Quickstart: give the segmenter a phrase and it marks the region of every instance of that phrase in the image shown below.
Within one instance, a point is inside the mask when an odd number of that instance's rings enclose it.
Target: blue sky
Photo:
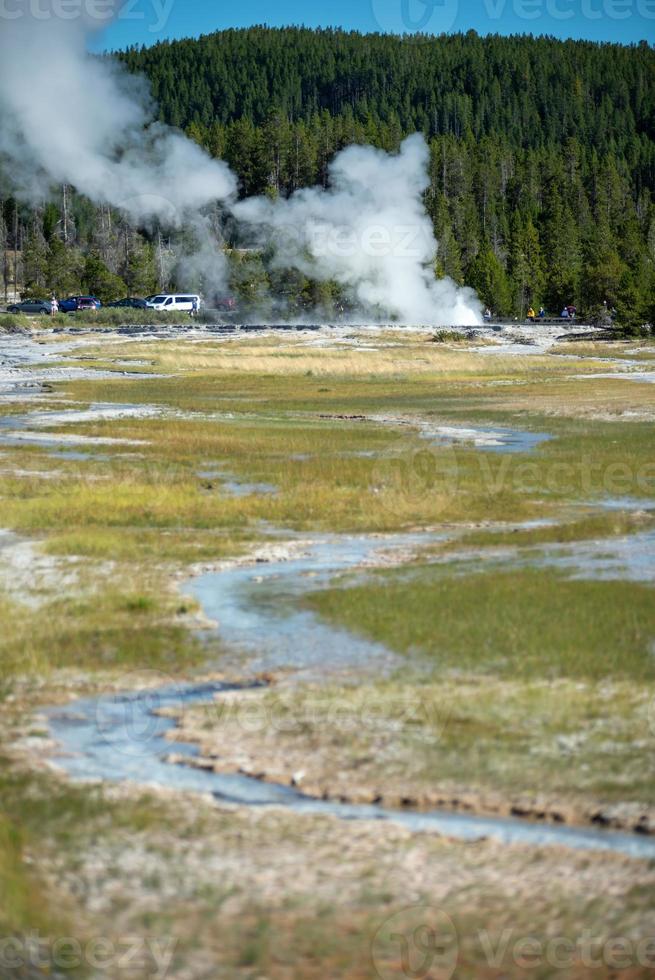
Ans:
[[[655,41],[655,0],[332,0],[328,3],[310,5],[304,0],[279,0],[274,4],[261,0],[241,0],[237,3],[220,3],[215,0],[124,0],[122,11],[115,23],[96,39],[95,49],[124,47],[130,44],[152,44],[165,38],[189,37],[231,27],[242,27],[260,23],[276,26],[303,24],[307,26],[338,26],[363,32],[380,31],[398,33],[417,30],[433,33],[474,29],[481,33],[530,33],[627,43],[640,40]]]

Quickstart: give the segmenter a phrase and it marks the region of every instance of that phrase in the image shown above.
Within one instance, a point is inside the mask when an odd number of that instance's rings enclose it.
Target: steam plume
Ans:
[[[330,166],[330,187],[299,190],[288,199],[257,198],[235,204],[237,181],[225,163],[214,159],[181,133],[153,120],[154,110],[146,81],[132,75],[113,61],[89,56],[86,41],[99,24],[79,9],[74,19],[64,19],[54,0],[40,0],[38,18],[27,2],[3,23],[0,35],[0,165],[8,171],[13,187],[30,201],[44,200],[54,183],[68,183],[95,202],[119,208],[135,222],[145,225],[152,221],[189,230],[193,246],[178,262],[178,270],[202,278],[208,300],[225,290],[226,264],[212,225],[210,209],[219,201],[250,229],[259,243],[276,245],[274,263],[297,269],[318,280],[338,280],[373,322],[390,316],[408,323],[469,325],[480,321],[480,308],[473,292],[446,279],[436,280],[433,269],[437,245],[421,196],[428,185],[428,148],[419,133],[405,140],[397,156],[367,147],[350,147],[338,154]],[[113,0],[117,13],[122,0]]]
[[[369,314],[391,314],[406,323],[427,324],[475,325],[480,322],[480,305],[471,289],[458,287],[450,278],[435,279],[434,264],[437,248],[430,219],[423,205],[422,195],[428,185],[429,150],[422,135],[415,134],[404,141],[397,156],[370,147],[352,146],[338,153],[329,168],[330,188],[300,189],[287,199],[253,198],[235,205],[234,212],[241,221],[251,224],[261,241],[274,241],[278,264],[294,267],[311,277],[323,280],[333,279],[349,288]]]
[[[208,225],[200,212],[208,203],[229,198],[236,190],[236,180],[226,164],[211,158],[199,146],[172,128],[152,121],[153,109],[146,81],[131,75],[109,59],[91,57],[86,50],[87,37],[97,25],[80,11],[74,20],[61,19],[49,5],[41,2],[42,19],[29,15],[27,3],[18,16],[3,23],[0,38],[0,155],[17,191],[30,201],[47,198],[53,183],[69,183],[92,200],[119,208],[137,223],[155,219],[167,227],[191,226],[203,252],[208,253]],[[215,276],[220,269],[222,254],[214,247],[209,271]]]

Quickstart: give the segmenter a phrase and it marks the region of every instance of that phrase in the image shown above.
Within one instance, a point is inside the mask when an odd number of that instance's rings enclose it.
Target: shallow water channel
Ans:
[[[166,740],[166,732],[176,727],[174,721],[156,714],[158,708],[210,702],[219,691],[231,689],[226,684],[164,684],[164,686],[82,700],[48,711],[51,734],[61,747],[57,762],[72,778],[124,781],[213,794],[218,800],[247,805],[282,805],[300,813],[327,814],[344,819],[370,819],[394,821],[413,831],[431,831],[463,839],[494,838],[505,843],[521,843],[535,846],[561,845],[579,849],[614,851],[641,858],[655,858],[655,838],[598,829],[534,823],[518,819],[481,817],[445,812],[394,811],[373,805],[345,804],[313,799],[290,787],[266,783],[242,774],[221,774],[166,762],[171,751],[196,756],[196,747]],[[320,622],[311,613],[293,604],[308,589],[322,586],[338,573],[374,563],[381,549],[414,547],[419,537],[409,535],[392,540],[370,537],[324,536],[302,546],[302,555],[283,560],[236,567],[205,574],[184,586],[200,600],[206,615],[219,620],[222,640],[246,656],[253,671],[290,665],[301,674],[337,668],[372,667],[382,672],[393,666],[396,658],[384,648]]]
[[[218,800],[252,806],[281,805],[299,813],[322,814],[350,820],[371,819],[392,821],[414,831],[430,831],[464,839],[491,837],[505,843],[566,846],[581,849],[619,852],[640,858],[655,858],[655,837],[524,821],[518,819],[481,817],[444,812],[394,811],[373,805],[345,804],[314,799],[291,787],[271,784],[240,774],[221,774],[166,762],[174,747],[176,754],[197,755],[197,747],[167,740],[166,733],[175,727],[174,720],[158,715],[158,709],[205,703],[231,686],[220,683],[167,683],[162,675],[160,684],[122,693],[112,692],[46,710],[50,731],[58,746],[56,762],[72,779],[123,782],[213,794]],[[324,675],[329,671],[373,670],[378,674],[391,671],[400,661],[385,647],[318,621],[312,613],[299,607],[297,601],[308,590],[323,587],[338,573],[379,566],[380,552],[415,549],[437,540],[437,536],[410,535],[387,538],[324,535],[308,542],[286,559],[230,567],[192,579],[184,588],[198,598],[206,615],[219,621],[221,638],[232,651],[245,658],[252,672],[287,667],[299,677]],[[79,377],[113,377],[113,373],[73,367],[46,366],[48,357],[58,361],[64,351],[61,346],[38,346],[22,337],[0,338],[0,392],[6,400],[30,400],[44,395],[44,383]],[[549,436],[544,433],[524,433],[517,430],[425,427],[421,438],[467,442],[494,451],[531,451]],[[37,429],[52,423],[55,415],[3,418],[1,441],[62,440],[57,434],[27,432],[29,425]],[[596,561],[604,568],[629,565],[634,550],[629,543],[619,545],[620,554],[584,554],[587,568]],[[95,405],[89,410],[97,416],[143,414],[144,406]],[[652,578],[652,564],[640,556],[636,577]],[[652,536],[639,538],[639,555],[651,554]],[[57,422],[90,420],[64,410]],[[555,560],[568,560],[560,551]]]

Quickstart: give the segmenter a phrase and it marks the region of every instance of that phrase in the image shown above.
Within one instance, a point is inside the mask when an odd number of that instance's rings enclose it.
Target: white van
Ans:
[[[147,302],[147,307],[158,311],[173,312],[185,312],[190,313],[197,312],[200,307],[200,297],[196,294],[161,294],[154,297]]]

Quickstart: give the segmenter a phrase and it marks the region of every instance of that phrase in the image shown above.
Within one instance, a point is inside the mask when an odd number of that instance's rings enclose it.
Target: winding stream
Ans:
[[[206,702],[230,685],[218,683],[159,684],[131,692],[111,693],[52,708],[46,712],[50,732],[58,746],[56,762],[73,780],[129,781],[144,786],[166,786],[182,791],[212,794],[217,800],[252,806],[285,806],[296,812],[327,815],[349,820],[368,819],[392,821],[414,831],[429,831],[467,840],[491,837],[505,843],[520,843],[534,846],[557,845],[580,849],[618,852],[637,858],[655,858],[655,838],[598,829],[534,823],[510,818],[479,817],[447,812],[396,811],[373,805],[345,804],[313,799],[290,787],[265,783],[242,774],[221,774],[166,762],[173,745],[165,736],[176,724],[157,710]],[[186,585],[201,603],[206,614],[219,621],[222,640],[254,671],[291,667],[299,677],[324,676],[329,671],[374,670],[377,675],[392,670],[399,663],[392,652],[381,646],[320,622],[310,612],[298,608],[293,601],[310,589],[319,588],[339,573],[377,565],[380,551],[412,548],[429,542],[428,536],[397,536],[393,539],[325,535],[303,545],[301,552],[288,559],[228,568],[201,576]],[[23,337],[0,340],[0,392],[6,400],[30,400],[44,395],[44,383],[75,377],[103,376],[102,372],[73,367],[43,366],[48,357],[59,360],[63,348],[33,345]],[[478,441],[506,450],[513,448],[507,431],[492,431]],[[174,742],[175,751],[192,757],[198,753],[195,746]],[[450,431],[435,435],[457,440],[463,434]],[[534,448],[522,440],[519,451]]]
[[[165,786],[184,791],[210,793],[219,801],[250,805],[282,805],[300,813],[330,815],[344,819],[390,820],[413,831],[430,831],[470,841],[488,836],[508,844],[518,843],[536,846],[560,845],[578,849],[620,852],[636,858],[655,858],[655,837],[597,829],[535,823],[509,818],[482,817],[446,812],[395,811],[374,805],[340,803],[309,798],[293,787],[265,783],[243,774],[223,774],[165,762],[174,747],[176,753],[197,756],[197,747],[167,740],[166,733],[175,727],[175,721],[157,714],[157,708],[180,707],[210,701],[217,692],[230,689],[227,684],[176,684],[82,700],[47,712],[52,736],[62,746],[57,762],[73,779],[129,780],[147,786]],[[194,579],[184,588],[199,598],[207,615],[219,619],[222,638],[248,659],[251,670],[292,666],[300,675],[323,674],[329,669],[374,667],[377,673],[394,667],[396,657],[383,647],[317,621],[311,612],[293,607],[292,601],[308,589],[319,587],[339,572],[374,563],[380,550],[390,548],[388,540],[372,537],[324,536],[303,547],[302,555],[287,560],[230,568]],[[411,547],[417,536],[395,537],[393,549]]]

